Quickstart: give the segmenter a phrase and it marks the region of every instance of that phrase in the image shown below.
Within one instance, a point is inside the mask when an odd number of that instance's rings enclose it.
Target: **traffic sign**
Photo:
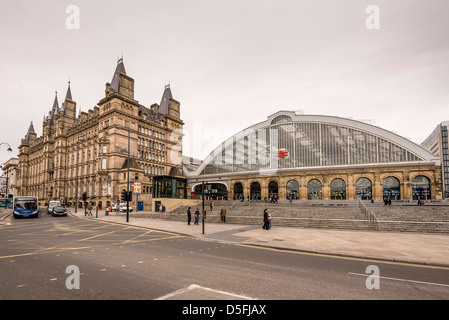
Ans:
[[[135,182],[134,185],[134,195],[140,195],[141,193],[141,183]]]

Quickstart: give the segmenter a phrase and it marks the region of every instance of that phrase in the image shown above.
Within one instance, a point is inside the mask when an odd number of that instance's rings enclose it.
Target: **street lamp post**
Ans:
[[[202,234],[205,234],[205,195],[204,197],[205,191],[205,183],[203,180],[202,185]]]
[[[11,147],[8,143],[4,142],[2,142],[1,144],[0,142],[0,146],[4,144],[8,145],[8,149],[7,150],[8,152],[12,152],[12,148]]]
[[[127,165],[127,197],[126,195],[127,203],[126,218],[126,222],[129,222],[129,194],[130,196],[129,183],[130,165],[130,128],[125,128],[121,126],[117,126],[116,128],[120,130],[122,129],[128,131],[128,146]]]

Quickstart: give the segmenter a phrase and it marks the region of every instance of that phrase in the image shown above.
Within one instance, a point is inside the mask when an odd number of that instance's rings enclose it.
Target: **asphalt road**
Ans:
[[[238,300],[243,299],[274,300],[335,299],[357,300],[398,299],[449,299],[449,269],[440,267],[418,266],[301,253],[202,240],[170,233],[88,219],[81,219],[73,217],[52,217],[41,211],[39,218],[20,219],[6,218],[0,226],[0,300],[64,299],[103,300],[204,299]]]

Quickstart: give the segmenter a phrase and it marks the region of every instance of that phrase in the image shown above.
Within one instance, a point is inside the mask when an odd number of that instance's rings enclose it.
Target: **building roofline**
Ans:
[[[271,126],[274,119],[280,115],[284,115],[290,117],[293,123],[301,122],[316,123],[324,123],[338,125],[351,128],[369,133],[369,134],[377,136],[394,143],[415,154],[427,161],[435,161],[439,162],[438,158],[423,147],[393,132],[361,121],[336,116],[318,115],[306,115],[293,111],[281,110],[267,117],[267,120],[260,122],[240,131],[224,141],[209,154],[195,172],[197,176],[213,159],[213,157],[235,141],[248,135],[256,130]]]

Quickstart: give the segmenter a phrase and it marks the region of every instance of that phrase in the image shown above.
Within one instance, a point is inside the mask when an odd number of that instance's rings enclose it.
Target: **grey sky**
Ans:
[[[10,1],[0,0],[0,74],[1,142],[9,142],[15,151],[8,154],[4,145],[0,150],[0,164],[17,154],[17,148],[32,120],[39,136],[42,132],[42,120],[51,108],[56,90],[61,104],[70,78],[73,98],[84,112],[93,107],[104,95],[105,83],[111,81],[118,56],[123,55],[127,73],[135,79],[135,98],[145,106],[160,102],[165,84],[169,82],[174,96],[181,104],[181,116],[185,123],[184,154],[202,159],[224,139],[280,110],[302,110],[307,114],[335,115],[357,119],[372,119],[379,126],[421,143],[441,121],[449,120],[449,18],[449,2],[445,0],[422,1],[410,0],[341,0],[273,1],[250,0],[78,1]],[[80,8],[80,30],[66,29],[66,7],[74,4]],[[364,23],[369,15],[364,11],[369,4],[380,8],[380,30],[368,30]]]

